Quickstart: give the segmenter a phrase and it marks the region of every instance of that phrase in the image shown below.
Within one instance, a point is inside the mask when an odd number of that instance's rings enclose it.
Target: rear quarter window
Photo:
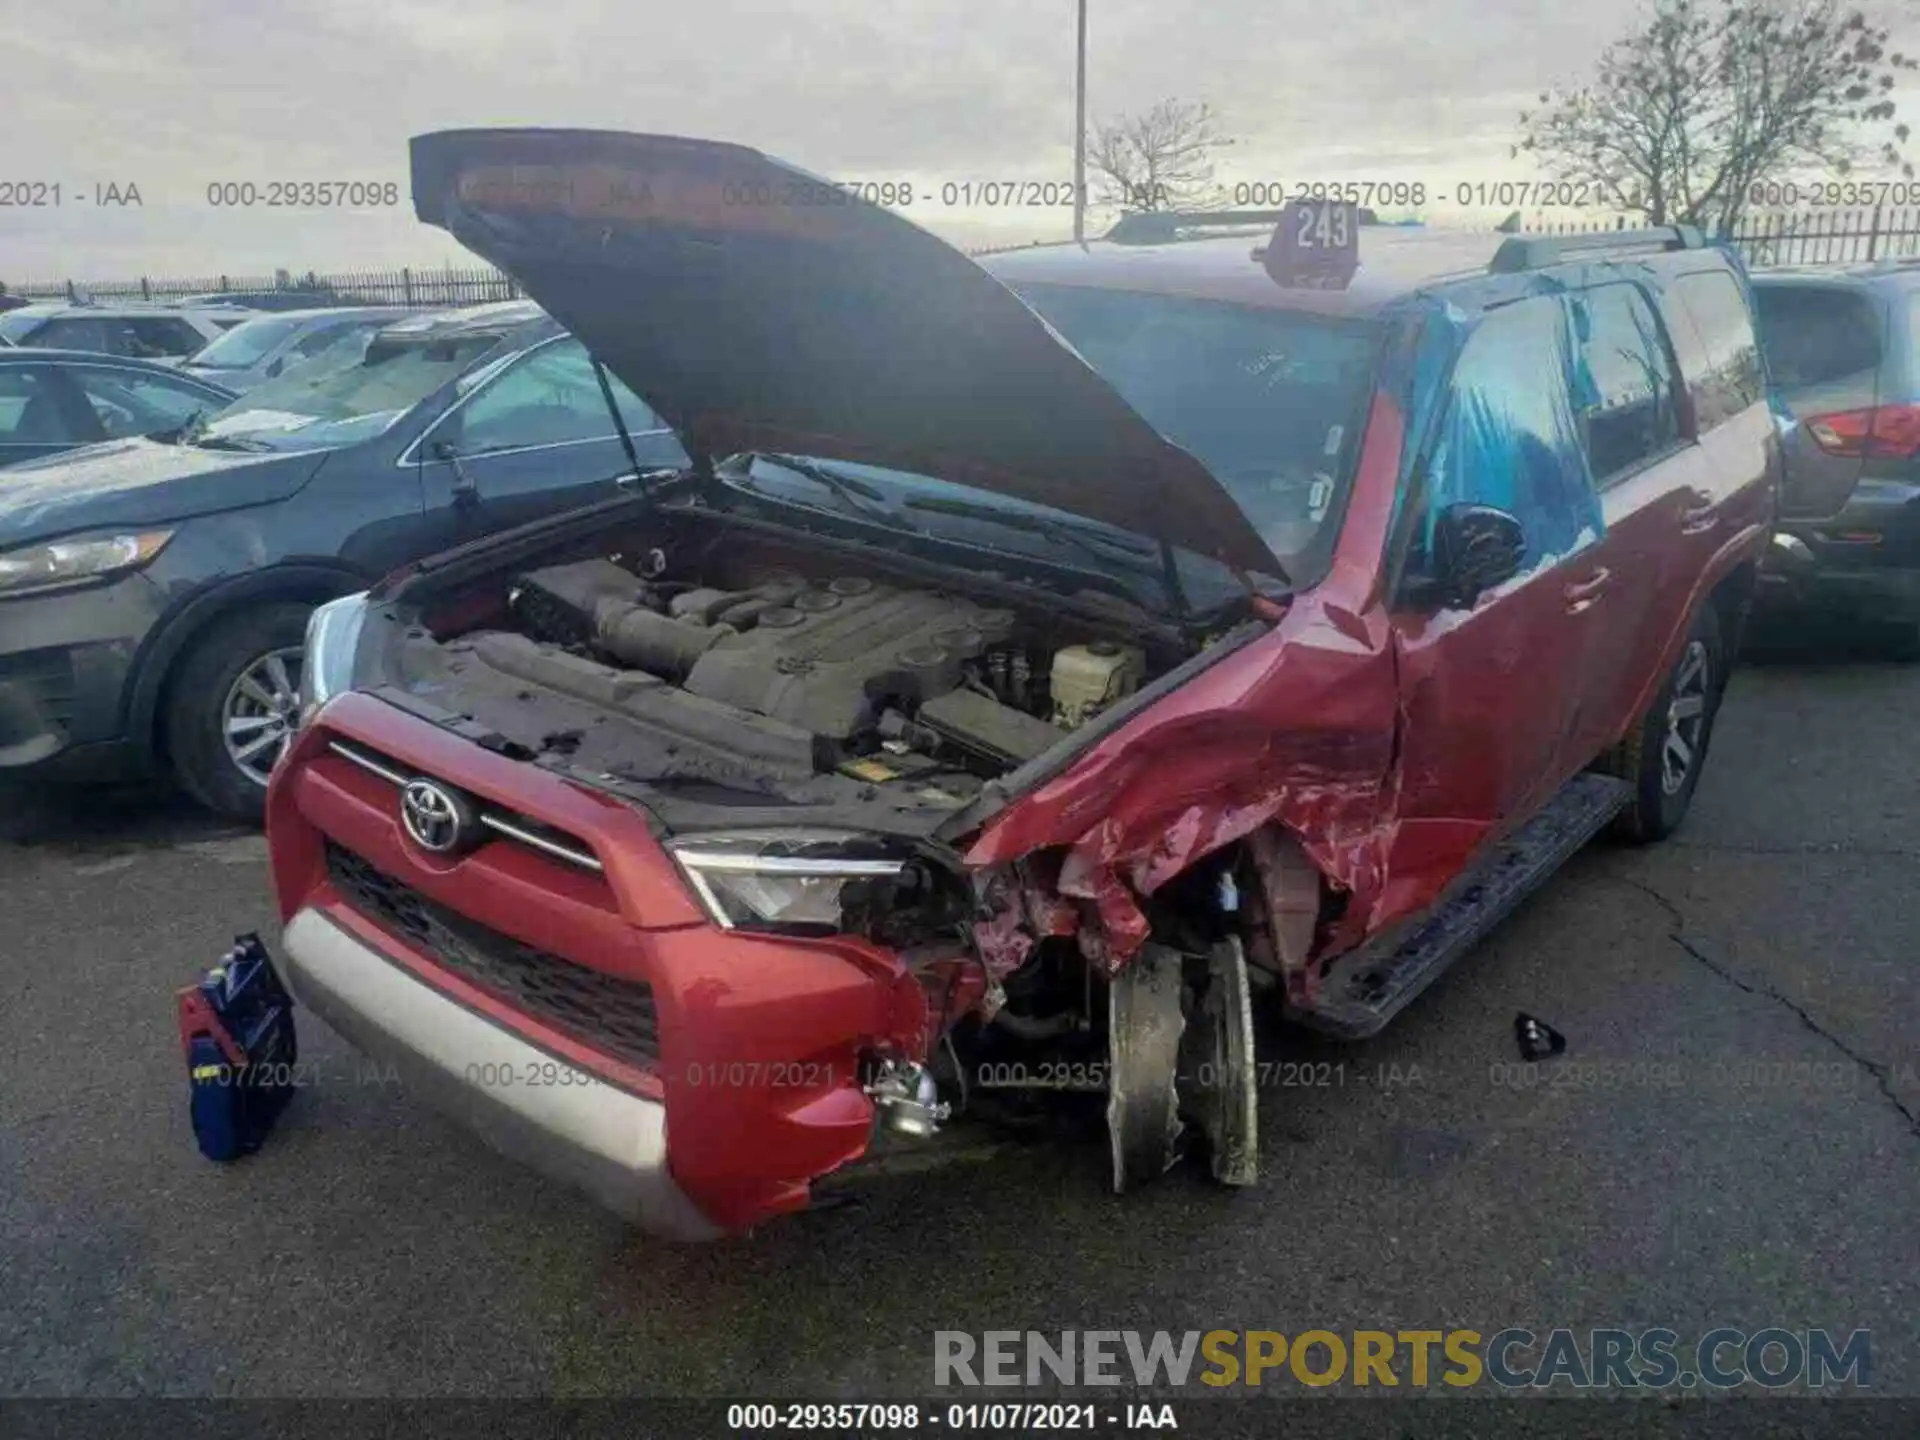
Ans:
[[[1729,269],[1690,272],[1672,279],[1665,292],[1668,327],[1678,349],[1682,372],[1693,402],[1698,429],[1704,434],[1764,398],[1765,380],[1755,325],[1742,289]]]
[[[1604,486],[1636,470],[1681,442],[1673,363],[1654,310],[1636,284],[1618,282],[1593,287],[1572,298],[1576,324],[1574,395],[1581,435],[1596,485]]]
[[[1789,390],[1821,385],[1877,369],[1882,360],[1883,342],[1877,308],[1865,294],[1835,286],[1800,286],[1770,285],[1755,287],[1760,337],[1774,382]]]

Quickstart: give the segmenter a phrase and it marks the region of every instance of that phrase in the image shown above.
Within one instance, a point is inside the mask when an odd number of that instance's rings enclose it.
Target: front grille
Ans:
[[[528,945],[460,915],[374,867],[363,858],[330,841],[326,856],[330,878],[349,906],[406,941],[455,974],[581,1042],[626,1063],[650,1069],[659,1059],[657,1015],[651,989],[646,983],[612,977]]]
[[[603,868],[588,845],[577,837],[516,812],[495,807],[483,801],[476,801],[480,824],[495,834],[505,836],[548,855],[592,872],[600,872]],[[403,763],[356,742],[333,740],[328,745],[333,753],[403,790],[414,779],[419,777]]]

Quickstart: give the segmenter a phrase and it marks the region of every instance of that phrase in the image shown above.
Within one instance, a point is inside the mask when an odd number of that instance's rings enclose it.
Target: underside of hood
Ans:
[[[468,130],[418,136],[411,143],[415,212],[509,274],[675,428],[690,454],[715,459],[746,450],[785,451],[896,468],[982,488],[1144,534],[1250,572],[1285,573],[1223,486],[1195,457],[1164,439],[1011,291],[951,246],[900,217],[748,147],[682,138],[571,130]]]

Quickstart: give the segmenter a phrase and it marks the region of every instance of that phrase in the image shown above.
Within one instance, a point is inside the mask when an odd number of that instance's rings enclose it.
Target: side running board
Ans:
[[[1628,805],[1634,790],[1626,780],[1585,772],[1568,783],[1536,816],[1495,844],[1420,918],[1337,959],[1321,982],[1314,1006],[1288,1009],[1290,1019],[1342,1039],[1362,1039],[1376,1034],[1462,955],[1468,951]]]

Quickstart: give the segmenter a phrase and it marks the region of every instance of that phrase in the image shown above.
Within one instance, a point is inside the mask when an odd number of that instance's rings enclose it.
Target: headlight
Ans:
[[[768,928],[831,932],[842,929],[843,893],[850,884],[884,882],[900,877],[908,862],[884,853],[883,843],[871,837],[832,831],[756,830],[698,835],[670,842],[668,847],[715,922],[726,928]]]
[[[61,588],[141,568],[158,555],[172,537],[172,529],[73,537],[0,553],[0,595],[17,595]]]
[[[310,615],[305,636],[299,693],[301,698],[300,722],[303,726],[326,700],[352,687],[355,656],[368,607],[367,592],[360,592],[321,605]]]

